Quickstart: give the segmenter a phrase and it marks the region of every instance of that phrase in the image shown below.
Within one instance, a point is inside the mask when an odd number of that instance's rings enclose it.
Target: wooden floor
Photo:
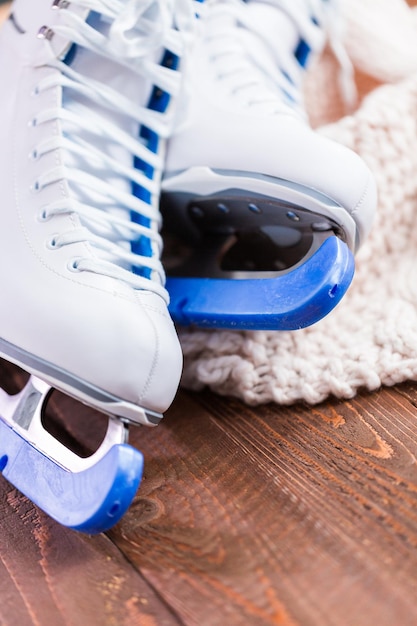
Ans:
[[[413,626],[417,625],[417,385],[407,384],[372,394],[361,395],[350,402],[329,401],[315,408],[300,406],[285,408],[266,406],[254,408],[209,394],[180,393],[162,424],[155,429],[140,428],[131,430],[131,443],[143,451],[146,461],[145,478],[129,512],[108,535],[84,536],[56,525],[0,476],[0,624],[9,626],[42,625],[222,626],[227,625],[332,626]],[[94,432],[103,424],[99,415],[61,395],[52,399],[48,419],[66,439],[94,445]],[[18,387],[10,365],[0,363],[0,380],[11,390]]]

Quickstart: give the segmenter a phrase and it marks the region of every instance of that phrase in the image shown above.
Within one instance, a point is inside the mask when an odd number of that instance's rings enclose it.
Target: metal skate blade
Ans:
[[[327,237],[319,248],[302,263],[290,271],[262,277],[242,278],[238,279],[211,277],[168,276],[166,285],[170,295],[169,310],[175,322],[181,325],[195,325],[199,327],[252,330],[294,330],[306,327],[317,322],[329,313],[340,301],[349,287],[354,275],[354,260],[353,255],[345,243],[335,236]]]
[[[14,430],[23,436],[39,450],[70,471],[78,472],[95,463],[100,458],[105,455],[112,446],[127,442],[128,436],[127,426],[119,420],[113,417],[109,417],[107,432],[101,444],[95,453],[86,458],[76,455],[54,437],[44,428],[41,417],[52,390],[51,386],[40,379],[32,375],[24,387],[18,394],[8,395],[4,390],[0,388],[0,418],[7,422]]]
[[[172,190],[162,196],[161,206],[164,222],[164,264],[168,277],[166,285],[170,295],[169,311],[177,324],[212,328],[267,330],[293,330],[311,325],[326,315],[337,305],[349,286],[354,272],[354,262],[352,252],[354,236],[350,230],[341,226],[335,219],[341,211],[348,227],[352,221],[343,209],[311,190],[293,189],[283,184],[275,186],[275,192],[281,194],[283,198],[256,194],[251,191],[227,188],[206,196]]]
[[[141,479],[143,468],[142,454],[127,444],[127,426],[114,417],[110,417],[106,434],[97,451],[87,458],[81,458],[63,445],[43,427],[41,416],[51,390],[50,385],[32,375],[23,389],[15,395],[10,395],[0,389],[0,469],[5,477],[44,511],[60,523],[75,529],[90,533],[100,532],[109,528],[118,521],[131,503]]]
[[[146,409],[117,397],[91,384],[69,372],[11,343],[0,337],[0,357],[15,365],[33,373],[34,376],[67,395],[107,415],[112,415],[129,424],[136,425],[156,426],[164,416],[154,411]]]

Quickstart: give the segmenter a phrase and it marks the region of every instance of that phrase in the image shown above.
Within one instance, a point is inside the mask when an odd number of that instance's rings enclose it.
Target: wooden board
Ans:
[[[146,459],[145,477],[131,509],[108,536],[85,537],[57,526],[1,478],[0,483],[0,624],[84,623],[89,624],[183,624],[199,626],[247,625],[324,626],[416,625],[417,621],[417,471],[417,386],[409,384],[371,394],[362,394],[350,402],[329,401],[317,407],[245,407],[241,402],[212,395],[181,392],[162,424],[155,429],[140,428],[131,430],[131,443],[143,451]],[[64,440],[83,440],[85,450],[96,445],[94,431],[102,422],[101,416],[61,395],[51,402],[49,417]],[[7,382],[12,366],[2,363],[0,377]]]

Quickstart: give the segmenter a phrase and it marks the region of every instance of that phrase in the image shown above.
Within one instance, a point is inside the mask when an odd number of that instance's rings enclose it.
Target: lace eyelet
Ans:
[[[48,214],[46,209],[42,209],[38,214],[38,221],[43,222],[47,221],[49,220],[51,216],[49,215]]]
[[[43,25],[39,30],[37,36],[37,38],[50,41],[54,37],[55,33],[52,28],[48,27],[47,25]]]
[[[52,4],[52,9],[65,9],[69,7],[70,3],[70,1],[68,0],[54,0]]]
[[[40,91],[39,86],[35,86],[32,90],[30,95],[35,97],[39,95],[40,93]]]
[[[40,155],[39,154],[38,150],[35,147],[29,154],[29,159],[34,160],[38,160]]]
[[[39,192],[41,188],[41,186],[38,180],[36,180],[31,186],[31,191],[35,193]]]
[[[28,125],[28,127],[33,128],[31,127],[36,127],[38,122],[37,123],[37,119],[36,117],[29,120]]]
[[[67,265],[67,269],[72,272],[80,272],[79,265],[81,259],[79,258],[73,258],[72,260],[68,261]]]
[[[59,246],[57,242],[57,236],[53,236],[46,244],[46,247],[51,250],[54,250],[59,248]]]

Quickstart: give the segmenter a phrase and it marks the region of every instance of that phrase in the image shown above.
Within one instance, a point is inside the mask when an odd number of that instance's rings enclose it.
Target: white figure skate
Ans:
[[[310,325],[329,313],[343,296],[351,282],[354,270],[353,254],[366,237],[372,222],[376,204],[375,184],[371,173],[356,154],[314,132],[308,125],[302,99],[302,87],[305,70],[314,54],[318,54],[324,46],[334,3],[329,0],[274,0],[241,2],[237,0],[212,1],[208,6],[186,70],[186,75],[188,106],[186,121],[169,141],[161,202],[166,242],[171,244],[173,253],[166,260],[167,286],[171,296],[170,311],[176,322],[209,327],[292,330]]]
[[[194,17],[192,4],[185,0],[15,0],[10,18],[0,32],[0,81],[3,89],[0,107],[0,174],[2,201],[0,289],[4,303],[0,310],[0,356],[33,374],[23,392],[12,397],[3,392],[0,405],[0,469],[13,484],[60,523],[86,532],[99,532],[113,525],[127,509],[141,479],[142,455],[125,443],[127,423],[156,426],[175,395],[181,372],[182,358],[177,336],[167,310],[168,297],[160,257],[159,189],[165,141],[173,121],[172,98],[179,89],[178,64]],[[109,430],[99,450],[89,459],[80,459],[49,435],[42,425],[41,413],[52,386],[110,415]]]

